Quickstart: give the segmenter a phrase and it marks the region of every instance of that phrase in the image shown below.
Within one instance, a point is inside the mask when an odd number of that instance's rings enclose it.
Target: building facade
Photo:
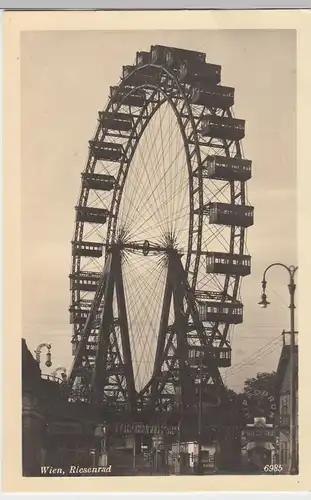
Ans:
[[[278,399],[277,427],[278,455],[278,459],[279,463],[282,467],[282,472],[286,474],[290,473],[291,456],[290,455],[290,443],[291,437],[290,433],[291,415],[291,357],[290,334],[287,332],[283,332],[283,345],[277,370],[277,380],[276,391]],[[296,456],[298,462],[298,452],[299,448],[298,443],[298,432],[299,428],[298,421],[298,347],[295,340],[295,346],[293,354],[294,358],[294,375],[296,382],[295,398],[296,398]]]
[[[254,417],[254,424],[247,424],[242,434],[242,445],[241,458],[243,469],[245,471],[249,470],[263,473],[265,465],[269,464],[274,465],[276,462],[275,429],[273,424],[268,424],[265,417]]]
[[[28,348],[24,339],[22,339],[22,467],[24,476],[36,476],[40,475],[40,468],[42,461],[42,445],[45,426],[45,423],[40,404],[41,372],[38,364],[34,359]]]

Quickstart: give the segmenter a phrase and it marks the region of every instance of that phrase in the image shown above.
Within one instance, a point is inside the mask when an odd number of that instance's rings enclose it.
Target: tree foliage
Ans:
[[[275,395],[276,373],[275,371],[271,372],[272,373],[266,372],[258,372],[256,377],[246,379],[244,386],[244,393],[247,394],[255,393],[257,391],[267,391],[271,395]]]
[[[276,385],[276,371],[270,373],[266,372],[258,372],[256,377],[246,379],[244,386],[243,403],[245,411],[245,418],[252,420],[256,417],[265,417],[267,422],[271,422],[275,419],[276,403],[276,393],[275,389]]]
[[[273,420],[274,416],[274,409],[276,401],[275,385],[276,381],[276,372],[258,372],[255,377],[251,377],[245,380],[243,392],[237,393],[230,388],[226,388],[228,397],[240,418],[250,423],[254,420],[255,417],[265,417],[269,422]]]

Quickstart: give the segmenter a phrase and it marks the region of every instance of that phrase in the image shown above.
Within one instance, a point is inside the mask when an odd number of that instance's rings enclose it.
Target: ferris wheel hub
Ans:
[[[117,251],[128,250],[136,253],[142,253],[145,257],[149,254],[155,255],[160,254],[182,256],[183,254],[182,250],[174,247],[170,244],[162,245],[152,242],[148,240],[142,241],[124,242],[119,242],[111,244],[107,247],[107,251],[119,250]]]

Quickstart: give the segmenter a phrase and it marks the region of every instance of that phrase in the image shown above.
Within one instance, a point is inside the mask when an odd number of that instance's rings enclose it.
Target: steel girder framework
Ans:
[[[234,89],[220,85],[220,66],[205,63],[205,54],[181,49],[153,46],[149,52],[138,52],[134,66],[125,66],[119,85],[112,88],[106,109],[99,114],[98,128],[90,144],[89,158],[82,176],[81,194],[76,209],[75,233],[72,243],[73,262],[71,276],[71,320],[74,326],[73,344],[75,348],[75,357],[68,381],[71,391],[70,397],[114,407],[118,411],[130,412],[149,407],[155,411],[171,410],[181,404],[185,411],[197,403],[196,385],[203,380],[206,394],[217,399],[224,388],[218,366],[229,366],[231,352],[229,334],[233,324],[242,322],[242,303],[238,300],[241,277],[250,273],[250,257],[246,255],[245,231],[253,222],[253,208],[247,205],[245,182],[251,177],[251,162],[243,158],[240,142],[244,135],[244,121],[233,118]],[[139,146],[149,127],[164,105],[169,107],[175,119],[183,150],[187,175],[187,234],[185,249],[181,251],[175,234],[167,232],[162,241],[139,240],[120,224],[128,179],[139,151]],[[129,309],[124,288],[123,264],[129,251],[143,256],[162,255],[167,274],[163,296],[152,375],[142,388],[136,388],[128,318]],[[200,354],[198,362],[190,362],[189,355],[191,350]],[[160,144],[164,142],[161,123]],[[101,237],[95,242],[93,236],[97,234]]]

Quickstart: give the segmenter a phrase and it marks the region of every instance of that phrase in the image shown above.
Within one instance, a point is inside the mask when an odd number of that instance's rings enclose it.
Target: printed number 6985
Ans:
[[[282,465],[274,464],[276,465],[265,465],[264,468],[264,472],[281,472],[283,469]]]

